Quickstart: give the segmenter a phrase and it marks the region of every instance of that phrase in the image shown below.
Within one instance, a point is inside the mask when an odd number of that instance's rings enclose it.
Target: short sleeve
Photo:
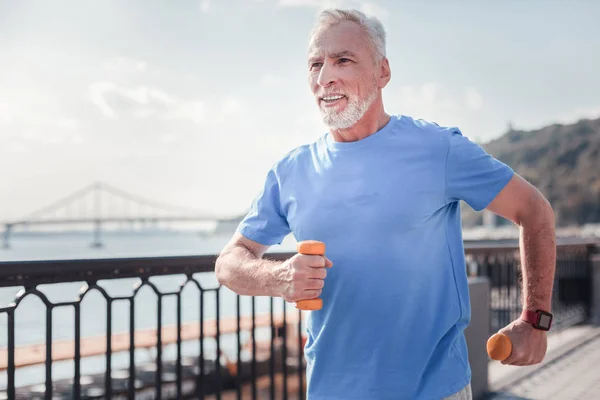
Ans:
[[[496,196],[506,185],[514,175],[514,171],[507,165],[491,156],[479,145],[466,138],[458,128],[450,128],[449,137],[449,146],[446,163],[446,202],[463,200],[476,211],[480,211],[487,207]]]
[[[248,238],[264,245],[271,245],[280,244],[283,240],[291,231],[287,221],[286,216],[282,209],[280,198],[281,192],[281,178],[276,165],[268,171],[264,184],[264,186],[254,199],[247,214],[242,220],[238,226],[237,231]]]

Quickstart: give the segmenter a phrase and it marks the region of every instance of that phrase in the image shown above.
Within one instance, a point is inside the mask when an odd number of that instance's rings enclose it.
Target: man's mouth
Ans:
[[[327,96],[322,96],[320,99],[324,102],[330,104],[335,102],[346,97],[343,95],[325,95]]]

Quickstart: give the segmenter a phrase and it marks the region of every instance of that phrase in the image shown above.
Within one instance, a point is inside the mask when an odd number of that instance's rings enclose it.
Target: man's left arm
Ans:
[[[519,227],[520,235],[520,255],[523,278],[522,294],[523,299],[522,310],[543,310],[551,313],[551,304],[556,261],[555,217],[549,202],[537,189],[524,179],[515,173],[509,182],[486,208],[490,211],[513,222]],[[518,319],[499,331],[508,335],[513,342],[513,353],[502,364],[517,365],[531,365],[541,362],[545,355],[547,347],[546,331],[535,329],[531,324]]]

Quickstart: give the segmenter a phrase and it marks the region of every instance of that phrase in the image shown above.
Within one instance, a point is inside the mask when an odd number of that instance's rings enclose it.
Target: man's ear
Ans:
[[[379,70],[379,77],[380,87],[383,88],[387,85],[391,78],[391,69],[389,65],[389,61],[386,56],[381,60]]]

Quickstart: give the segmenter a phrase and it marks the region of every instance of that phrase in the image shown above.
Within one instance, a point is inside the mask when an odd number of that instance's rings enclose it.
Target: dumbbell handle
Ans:
[[[490,358],[495,360],[502,361],[508,358],[512,351],[512,342],[508,336],[504,334],[500,333],[496,333],[489,338],[487,342],[487,351]]]
[[[305,255],[325,255],[325,244],[322,242],[314,240],[306,240],[298,242],[297,247],[297,253]],[[299,300],[295,304],[296,308],[300,310],[320,310],[322,307],[322,298],[316,298],[312,299]]]

